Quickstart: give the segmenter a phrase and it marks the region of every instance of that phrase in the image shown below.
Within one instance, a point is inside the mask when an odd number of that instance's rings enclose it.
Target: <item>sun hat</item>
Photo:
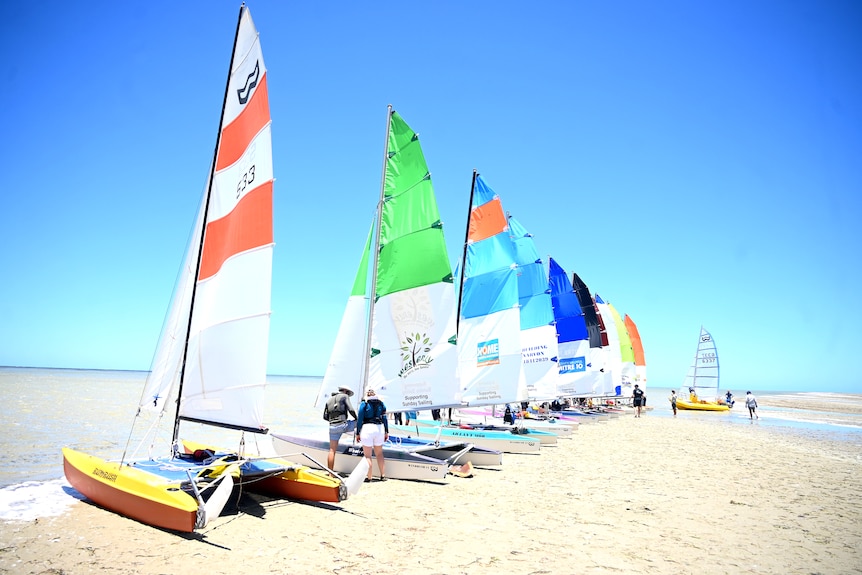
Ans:
[[[345,386],[341,386],[337,389],[349,396],[353,396],[354,392],[349,388]]]

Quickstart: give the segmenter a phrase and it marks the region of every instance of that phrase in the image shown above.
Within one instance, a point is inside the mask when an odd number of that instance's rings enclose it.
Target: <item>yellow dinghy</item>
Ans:
[[[684,385],[676,401],[676,409],[720,412],[729,411],[731,406],[717,399],[719,392],[719,362],[716,344],[710,333],[702,325],[696,354],[685,380]],[[686,388],[688,392],[688,399],[683,399]],[[710,400],[701,399],[700,396],[714,398]]]
[[[154,462],[150,469],[109,461],[68,448],[62,448],[65,474],[71,486],[100,506],[131,518],[156,527],[183,532],[191,532],[206,525],[210,519],[220,514],[234,486],[234,478],[240,474],[237,465],[220,466],[218,475],[214,479],[198,477],[205,468],[192,462],[175,461],[171,464]]]
[[[705,400],[700,400],[698,399],[694,401],[684,400],[680,398],[676,402],[677,408],[681,410],[721,411],[729,411],[730,407],[725,404],[720,404],[716,402],[709,402]]]

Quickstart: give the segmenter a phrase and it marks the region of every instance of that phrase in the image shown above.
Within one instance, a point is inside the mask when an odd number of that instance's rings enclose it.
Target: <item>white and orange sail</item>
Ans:
[[[638,384],[641,389],[646,390],[647,381],[645,356],[642,341],[637,327],[635,323],[627,313],[624,317],[624,322],[631,340],[631,344],[634,356],[635,375],[633,383]]]

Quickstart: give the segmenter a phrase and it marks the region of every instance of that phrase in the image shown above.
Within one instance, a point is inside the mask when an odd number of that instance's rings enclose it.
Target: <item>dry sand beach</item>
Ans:
[[[647,415],[639,420],[628,415],[608,422],[582,425],[573,437],[536,455],[507,455],[502,470],[478,469],[471,479],[451,477],[443,485],[393,481],[364,484],[360,493],[339,507],[241,497],[240,510],[218,519],[199,535],[186,537],[154,529],[78,501],[62,516],[0,524],[0,574],[250,573],[423,574],[658,573],[862,574],[862,435],[855,433],[850,440],[827,439],[821,434],[740,424]],[[814,411],[828,409],[811,396],[794,399]]]

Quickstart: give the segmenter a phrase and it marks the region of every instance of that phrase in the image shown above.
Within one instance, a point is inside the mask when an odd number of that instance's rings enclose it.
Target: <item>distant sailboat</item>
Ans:
[[[201,203],[193,233],[135,420],[151,413],[155,420],[141,446],[152,452],[156,447],[158,424],[167,410],[173,410],[173,434],[163,456],[141,459],[124,458],[112,462],[68,448],[63,449],[65,475],[72,486],[99,506],[150,525],[188,533],[203,527],[220,514],[236,482],[246,489],[277,496],[337,502],[347,497],[348,487],[339,477],[280,459],[255,456],[245,453],[245,438],[268,433],[262,420],[269,328],[273,236],[272,215],[273,177],[267,76],[257,32],[247,7],[241,7],[217,142],[206,193]],[[182,422],[200,423],[206,431],[216,427],[243,432],[236,453],[190,447],[179,435]]]
[[[719,399],[719,360],[716,344],[710,333],[705,328],[701,327],[697,350],[684,382],[677,401],[677,408],[685,410],[716,411],[727,411],[731,408]]]

